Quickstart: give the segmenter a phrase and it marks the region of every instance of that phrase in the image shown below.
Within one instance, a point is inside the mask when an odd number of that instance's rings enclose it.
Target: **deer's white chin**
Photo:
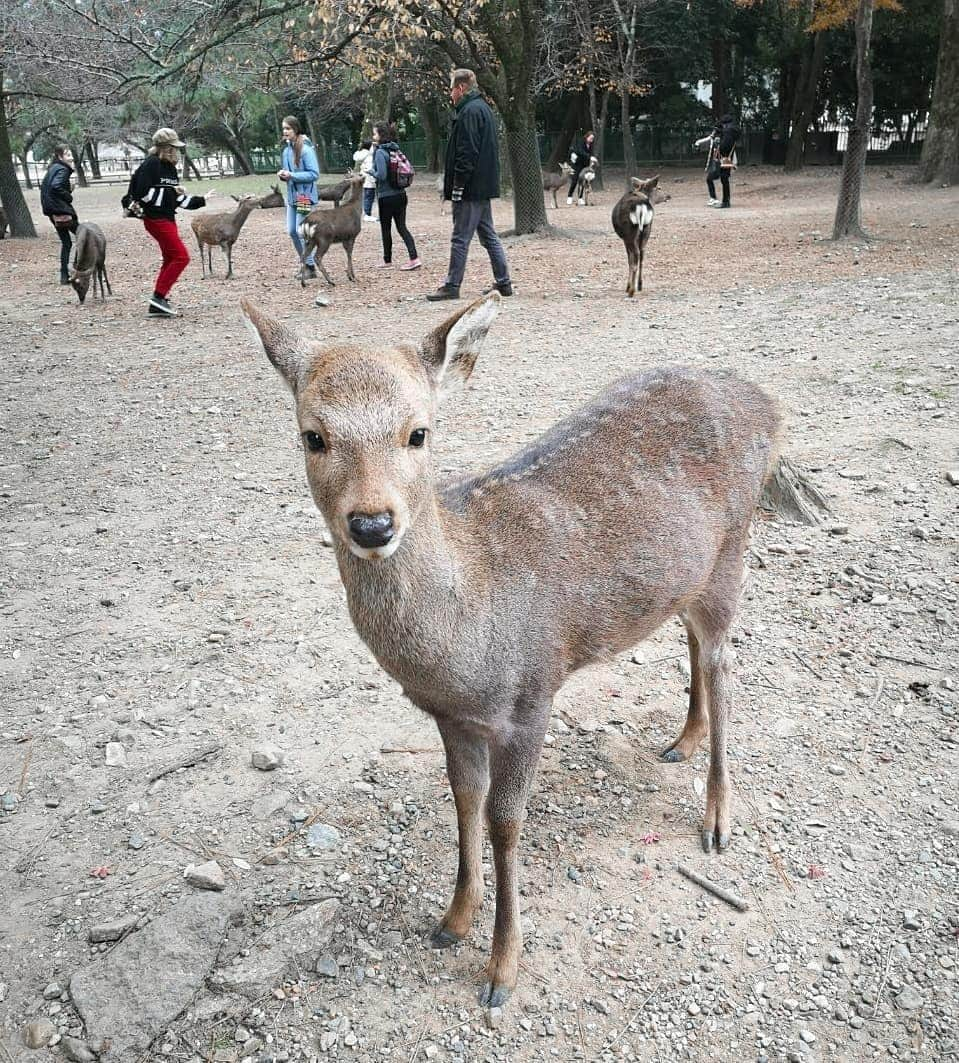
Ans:
[[[400,532],[389,543],[382,547],[372,548],[365,548],[358,545],[354,541],[350,540],[348,544],[350,552],[359,558],[367,560],[384,560],[388,558],[395,552],[399,545],[403,536]]]

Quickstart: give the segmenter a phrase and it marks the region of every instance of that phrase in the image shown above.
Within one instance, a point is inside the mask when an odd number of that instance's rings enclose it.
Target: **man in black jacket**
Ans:
[[[489,255],[496,289],[505,297],[513,294],[505,252],[494,227],[490,199],[499,197],[499,164],[495,125],[491,110],[479,93],[474,72],[468,69],[457,69],[452,73],[450,95],[455,111],[446,152],[443,198],[452,201],[453,227],[449,268],[444,284],[426,298],[431,301],[458,299],[471,240],[475,233]]]
[[[71,180],[74,160],[70,147],[59,146],[54,149],[54,158],[43,179],[40,190],[41,207],[43,214],[51,219],[61,241],[60,266],[60,285],[69,284],[69,263],[72,244],[71,235],[76,233],[78,226],[77,216],[72,200]]]

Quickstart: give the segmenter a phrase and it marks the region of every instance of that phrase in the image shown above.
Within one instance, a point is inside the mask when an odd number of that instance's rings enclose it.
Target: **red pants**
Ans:
[[[155,283],[155,292],[165,299],[190,260],[190,256],[180,237],[176,223],[167,219],[152,219],[146,218],[142,220],[147,231],[159,244],[163,259],[163,263]]]

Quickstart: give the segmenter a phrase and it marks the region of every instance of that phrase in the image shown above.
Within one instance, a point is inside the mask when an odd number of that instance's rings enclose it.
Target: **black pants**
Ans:
[[[582,167],[578,169],[574,169],[570,179],[568,194],[568,198],[573,198],[576,192],[577,185],[582,171],[585,167]]]
[[[722,202],[727,205],[730,203],[730,171],[727,167],[720,170],[720,179],[723,191]],[[707,179],[708,192],[711,199],[716,199],[715,183],[713,179]]]
[[[60,261],[60,269],[61,277],[67,277],[69,273],[69,264],[72,245],[71,235],[76,233],[78,226],[78,221],[74,219],[72,225],[68,227],[55,227],[61,242]]]
[[[402,191],[395,195],[380,196],[378,200],[379,204],[379,219],[381,227],[384,261],[388,263],[392,261],[392,249],[393,245],[391,228],[394,221],[398,233],[404,242],[411,260],[418,258],[413,236],[406,227],[406,214],[408,202],[406,191]]]

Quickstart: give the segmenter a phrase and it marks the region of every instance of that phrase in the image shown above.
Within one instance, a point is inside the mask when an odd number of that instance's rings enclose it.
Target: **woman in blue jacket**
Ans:
[[[293,116],[285,116],[282,122],[282,135],[285,142],[282,157],[282,168],[277,173],[277,177],[286,184],[286,209],[287,231],[298,254],[302,260],[303,246],[297,227],[303,216],[296,211],[298,197],[301,204],[309,204],[311,208],[318,203],[316,183],[319,175],[319,167],[316,153],[310,141],[302,132],[298,119]],[[310,276],[316,277],[315,262],[312,255],[306,262]]]

